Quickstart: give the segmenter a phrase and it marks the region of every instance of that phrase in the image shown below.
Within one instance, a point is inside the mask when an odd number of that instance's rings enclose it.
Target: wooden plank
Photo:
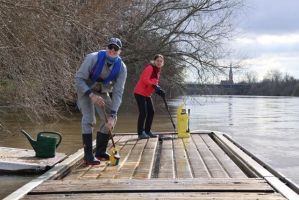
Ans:
[[[142,191],[154,192],[165,191],[163,192],[172,191],[190,191],[188,192],[197,191],[227,191],[225,192],[234,191],[251,191],[255,192],[259,191],[268,192],[274,192],[273,188],[269,186],[265,180],[261,179],[230,179],[232,178],[215,179],[210,179],[146,179],[142,180],[136,179],[113,179],[91,180],[85,180],[83,185],[81,180],[50,180],[44,183],[33,190],[30,194],[51,193],[61,193],[92,192],[117,192],[121,191],[126,192],[135,192]]]
[[[128,158],[132,150],[138,141],[137,136],[136,134],[132,136],[126,136],[126,140],[121,142],[122,143],[118,145],[122,145],[122,147],[119,153],[120,153],[120,156],[119,165],[115,166],[110,166],[106,168],[101,172],[97,178],[100,179],[114,178],[120,168],[124,165]]]
[[[208,130],[199,129],[195,130],[191,130],[190,133],[193,134],[209,134],[213,132],[214,131]]]
[[[243,178],[247,177],[246,175],[228,156],[212,139],[209,135],[201,135],[202,138],[207,145],[211,151],[215,156],[219,162],[231,178]]]
[[[108,167],[109,161],[102,161],[100,165],[90,166],[86,166],[83,161],[78,167],[72,170],[70,174],[63,178],[65,180],[80,179],[84,179],[97,178],[102,175],[102,172]],[[120,136],[114,136],[114,138],[117,148],[119,148],[121,150],[128,140],[130,140],[132,136],[127,136],[129,135],[124,136],[118,135]],[[112,148],[112,143],[113,142],[109,141],[107,150],[108,149]]]
[[[288,199],[291,200],[297,200],[299,199],[299,195],[295,192],[292,190],[286,185],[277,178],[275,177],[265,177],[265,178],[268,182],[271,185],[275,188],[276,188],[278,192],[279,192]]]
[[[191,170],[192,168],[192,173],[195,179],[196,178],[210,178],[211,176],[200,154],[197,149],[192,137],[188,138],[184,138],[183,140],[187,155],[189,159]]]
[[[82,161],[76,168],[72,169],[70,174],[69,174],[63,178],[64,180],[75,179],[83,178],[83,177],[89,170],[94,171],[100,172],[101,171],[106,167],[107,163],[108,162],[101,162],[101,165],[93,166],[87,165]],[[116,143],[117,145],[117,142],[121,142],[119,141],[125,136],[114,136],[114,140]],[[112,149],[112,144],[111,139],[108,144],[108,152],[111,147]],[[95,178],[97,177],[96,175]]]
[[[24,149],[5,147],[0,147],[0,172],[19,173],[41,173],[49,169],[59,162],[66,158],[66,154],[62,153],[56,153],[56,156],[52,158],[39,158],[35,156],[35,152],[34,150]]]
[[[203,130],[197,129],[199,130],[191,130],[191,134],[209,134],[214,132],[211,130]],[[175,133],[172,131],[158,131],[160,132],[155,132],[156,135],[162,136],[162,137],[166,135],[167,136],[174,134],[174,135],[178,134],[175,132]],[[115,136],[118,136],[123,135],[121,136],[128,135],[136,135],[136,132],[127,132],[123,133],[115,133],[114,132]]]
[[[96,200],[100,199],[111,200],[119,199],[136,200],[155,200],[159,199],[168,200],[241,200],[239,199],[246,200],[287,200],[278,193],[250,193],[242,192],[238,193],[230,192],[187,192],[189,193],[181,192],[166,192],[164,193],[160,192],[155,193],[90,193],[84,194],[60,194],[38,195],[27,195],[23,200],[58,200],[62,199],[83,200]]]
[[[84,183],[84,179],[95,179],[99,176],[100,176],[102,171],[106,169],[109,164],[109,161],[101,161],[101,164],[100,165],[96,165],[85,167],[84,166],[85,171],[81,174],[82,175],[76,178],[79,179],[83,181]]]
[[[208,170],[211,175],[211,177],[216,178],[227,178],[229,177],[227,173],[223,168],[221,165],[210,150],[203,140],[200,135],[196,134],[192,134],[192,137],[197,148],[197,149],[201,155],[205,164],[206,164]]]
[[[79,163],[77,164],[79,165],[70,170],[72,171],[66,176],[62,178],[65,180],[79,179],[92,178],[97,178],[101,172],[102,171],[107,167],[109,161],[102,161],[100,165],[96,165],[94,166],[90,165],[86,165],[83,161],[83,160]],[[121,148],[122,146],[117,144],[121,144],[121,142],[125,141],[131,136],[123,136],[119,135],[121,136],[114,136],[114,141],[115,141],[117,146]],[[111,147],[112,149],[112,144],[111,139],[108,144],[108,152]],[[97,146],[96,145],[96,141],[93,142],[93,147]]]
[[[135,170],[138,166],[141,159],[142,154],[146,145],[148,140],[146,139],[142,139],[144,140],[138,140],[136,144],[133,148],[125,163],[120,167],[117,173],[114,178],[117,179],[128,179],[132,178],[133,175]]]
[[[173,140],[172,136],[167,137],[169,138],[163,140],[161,148],[162,148],[161,151],[159,167],[158,178],[175,178],[175,170],[173,154]]]
[[[86,168],[85,164],[83,163],[82,167],[85,169],[86,169],[82,174],[78,174],[81,175],[77,178],[84,179],[96,179],[99,175],[100,177],[101,172],[106,169],[109,164],[109,161],[101,161],[101,164],[99,165],[90,166]],[[116,145],[120,150],[123,146],[122,147],[122,142],[127,141],[128,137],[131,137],[129,136],[125,136],[119,137],[121,136],[115,136],[114,139]],[[112,143],[110,139],[109,141],[107,151],[110,152],[111,147],[112,149]],[[121,145],[118,145],[119,144]]]
[[[158,131],[160,132],[155,132],[155,135],[159,135],[161,136],[164,135],[175,134],[177,134],[172,131],[160,131],[162,132]],[[125,133],[117,133],[114,135],[136,135],[136,132],[127,132]]]
[[[147,179],[151,178],[152,174],[153,166],[154,164],[155,154],[158,142],[158,138],[150,138],[147,143],[144,150],[140,160],[139,164],[134,173],[133,178],[136,179]]]
[[[85,165],[83,161],[83,159],[79,165],[75,168],[71,170],[71,172],[64,177],[63,178],[64,180],[68,180],[77,179],[81,178],[92,166],[88,165]]]
[[[182,139],[178,138],[173,140],[174,151],[174,155],[175,161],[174,159],[176,170],[176,178],[193,178],[193,177],[189,162],[189,159],[186,153],[184,144]]]

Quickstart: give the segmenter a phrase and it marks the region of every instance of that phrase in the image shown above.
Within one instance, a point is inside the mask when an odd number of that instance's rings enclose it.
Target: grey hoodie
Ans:
[[[83,96],[84,95],[88,95],[91,93],[91,89],[100,83],[94,82],[90,79],[90,76],[92,69],[96,63],[97,62],[97,58],[98,52],[94,52],[87,55],[84,60],[80,67],[75,76],[75,84],[77,93],[79,97]],[[122,97],[126,80],[127,75],[127,71],[126,66],[123,61],[121,67],[121,68],[115,80],[108,84],[107,85],[101,84],[103,93],[104,92],[110,92],[113,85],[112,94],[112,100],[111,111],[116,114],[122,101]],[[108,77],[112,69],[112,66],[108,67],[106,60],[102,71],[100,75],[100,78],[104,79]]]

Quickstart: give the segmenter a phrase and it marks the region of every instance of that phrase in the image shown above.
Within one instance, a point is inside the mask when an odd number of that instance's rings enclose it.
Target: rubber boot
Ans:
[[[109,160],[110,155],[106,152],[106,149],[108,144],[109,138],[109,134],[105,134],[100,132],[97,132],[96,147],[96,151],[95,155],[98,160],[105,161]]]
[[[85,164],[90,165],[99,165],[100,163],[100,161],[96,159],[93,155],[92,148],[92,134],[82,134],[84,150],[84,158]]]
[[[148,139],[149,137],[144,131],[140,134],[138,134],[138,138],[139,140],[142,139]]]
[[[157,136],[158,135],[154,135],[150,130],[149,132],[145,132],[146,134],[147,135],[151,138],[156,138]]]

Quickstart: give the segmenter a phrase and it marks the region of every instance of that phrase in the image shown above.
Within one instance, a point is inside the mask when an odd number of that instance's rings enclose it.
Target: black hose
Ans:
[[[165,97],[162,97],[163,100],[167,111],[168,111],[169,116],[174,129],[174,133],[176,133],[176,129],[175,125],[173,121],[173,119],[169,110],[169,108],[166,100]]]

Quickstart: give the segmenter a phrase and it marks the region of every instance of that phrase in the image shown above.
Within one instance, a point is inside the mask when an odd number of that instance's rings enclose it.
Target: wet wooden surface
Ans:
[[[208,134],[192,134],[190,138],[181,139],[171,134],[169,135],[163,134],[160,140],[157,138],[152,138],[145,140],[137,140],[137,135],[119,135],[115,137],[116,144],[120,151],[121,158],[118,166],[110,166],[108,162],[103,162],[97,166],[85,166],[83,163],[72,170],[67,176],[60,180],[50,180],[46,181],[37,187],[27,195],[24,199],[59,199],[63,198],[68,199],[147,199],[286,199],[278,193],[262,178],[249,178],[218,145]]]
[[[0,172],[3,173],[40,173],[52,167],[57,163],[64,159],[67,156],[63,153],[56,153],[56,156],[52,158],[39,158],[35,157],[35,152],[34,150],[24,149],[14,148],[4,147],[0,147]]]
[[[105,179],[109,178],[118,179],[132,179],[163,178],[243,178],[248,177],[240,169],[211,138],[208,134],[193,134],[191,138],[178,139],[171,135],[164,135],[162,141],[160,141],[156,138],[151,138],[147,140],[138,140],[136,135],[117,136],[116,141],[117,147],[120,148],[120,154],[121,158],[118,166],[109,166],[109,162],[103,162],[98,166],[85,166],[84,164],[73,170],[71,174],[64,179]]]
[[[192,192],[197,191],[222,191],[226,192],[231,191],[240,191],[271,192],[275,191],[268,185],[266,181],[260,178],[242,179],[232,179],[228,178],[214,179],[208,178],[210,179],[148,179],[144,180],[132,179],[123,179],[119,180],[115,179],[87,180],[83,182],[80,180],[56,180],[48,181],[33,190],[30,194],[47,193],[65,193],[88,192],[141,192],[139,191],[148,192],[158,192],[162,191],[166,192],[175,191],[188,191]]]
[[[178,200],[176,199],[185,200],[242,200],[286,200],[280,194],[276,193],[250,193],[242,192],[238,193],[234,192],[227,192],[223,193],[219,192],[170,192],[159,192],[155,193],[100,193],[78,194],[50,194],[46,196],[44,195],[31,195],[24,198],[24,200],[42,200],[49,199],[54,200],[63,199],[84,200],[82,199],[95,200],[102,199],[109,200],[123,199],[132,200],[155,200],[159,199],[168,200]]]

